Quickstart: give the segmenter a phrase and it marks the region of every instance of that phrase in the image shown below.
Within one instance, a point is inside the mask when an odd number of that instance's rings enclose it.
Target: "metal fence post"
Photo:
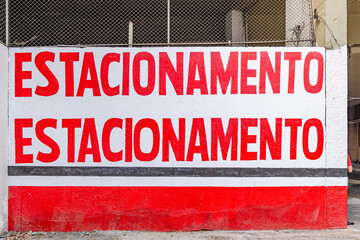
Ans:
[[[170,0],[168,0],[167,9],[167,42],[169,45],[170,41]]]
[[[9,44],[9,0],[6,0],[5,3],[5,22],[6,20],[5,25],[5,43],[7,47]]]

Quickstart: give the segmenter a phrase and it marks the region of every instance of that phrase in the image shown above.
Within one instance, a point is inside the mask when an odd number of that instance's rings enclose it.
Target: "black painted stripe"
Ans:
[[[174,168],[154,167],[53,167],[31,166],[8,166],[8,176],[94,176],[111,177],[115,176],[138,177],[347,177],[347,168],[331,168],[327,169],[323,168],[192,168],[178,167]]]

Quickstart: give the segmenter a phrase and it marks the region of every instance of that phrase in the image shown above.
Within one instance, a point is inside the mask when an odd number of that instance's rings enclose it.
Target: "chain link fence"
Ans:
[[[0,0],[0,42],[3,44],[7,43],[6,42],[6,1],[4,0]]]
[[[87,46],[91,45],[112,46],[183,46],[196,45],[213,46],[217,45],[230,46],[312,46],[314,41],[311,0],[168,0],[55,0],[9,0],[6,8],[6,2],[2,0],[0,8],[0,21],[5,24],[0,24],[0,39],[4,44],[6,40],[6,9],[8,18],[8,46],[65,46],[74,45]]]

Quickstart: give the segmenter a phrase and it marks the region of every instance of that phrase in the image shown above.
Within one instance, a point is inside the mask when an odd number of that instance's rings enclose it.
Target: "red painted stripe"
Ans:
[[[23,187],[11,186],[9,190],[9,231],[77,231],[100,230],[121,230],[184,231],[204,229],[246,230],[251,229],[306,229],[345,228],[347,211],[347,186],[335,187]]]

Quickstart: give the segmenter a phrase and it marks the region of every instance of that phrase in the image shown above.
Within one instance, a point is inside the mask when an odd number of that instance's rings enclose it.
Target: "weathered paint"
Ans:
[[[266,82],[266,93],[252,95],[230,94],[230,83],[226,94],[208,94],[201,93],[177,95],[168,80],[168,96],[159,95],[160,86],[156,85],[154,94],[140,81],[145,75],[158,77],[158,73],[140,71],[138,87],[135,91],[130,88],[130,96],[90,96],[95,90],[86,89],[87,95],[77,97],[65,92],[63,65],[59,65],[59,52],[81,52],[80,59],[75,68],[74,74],[80,75],[84,52],[94,52],[97,72],[100,72],[100,57],[111,52],[131,52],[132,57],[139,52],[150,52],[154,57],[165,49],[70,48],[26,48],[10,50],[10,134],[11,138],[9,176],[9,229],[18,231],[33,230],[51,231],[106,230],[114,229],[133,230],[157,230],[162,231],[212,229],[313,229],[346,227],[346,163],[341,161],[341,157],[346,155],[346,139],[343,143],[342,129],[346,133],[346,124],[337,124],[346,118],[346,106],[342,102],[346,95],[346,82],[339,81],[346,73],[346,48],[325,55],[323,48],[166,48],[172,62],[176,66],[177,52],[184,52],[184,72],[186,80],[191,65],[188,61],[189,53],[205,53],[205,72],[201,72],[201,61],[196,60],[195,85],[205,75],[210,87],[210,52],[221,52],[223,59],[228,59],[231,52],[267,52],[273,64],[277,52],[300,52],[304,54],[296,66],[295,80],[302,79],[304,71],[304,58],[311,51],[326,57],[326,97],[324,85],[319,91],[307,92],[300,81],[295,82],[295,94],[291,93],[288,83],[289,73],[284,63],[281,67],[281,86],[279,95],[271,93],[277,87]],[[204,146],[198,138],[193,144],[198,147],[194,158],[188,161],[178,161],[173,153],[165,162],[161,143],[157,154],[150,159],[145,158],[154,150],[149,144],[156,140],[156,124],[161,127],[166,124],[165,118],[185,118],[184,123],[173,121],[175,131],[182,123],[186,128],[186,151],[188,151],[190,132],[194,125],[194,118],[204,119],[204,133],[200,128],[194,133],[212,135],[213,119],[218,118],[227,119],[234,118],[233,122],[241,126],[248,123],[244,118],[267,118],[274,133],[279,117],[284,125],[286,119],[301,118],[302,126],[310,119],[317,119],[327,133],[322,136],[320,128],[310,134],[309,149],[313,153],[320,150],[314,159],[303,151],[304,145],[298,146],[296,156],[291,155],[290,132],[286,133],[283,125],[283,143],[279,159],[266,148],[265,159],[241,159],[240,152],[233,158],[229,152],[224,158],[219,147],[215,153],[219,159],[204,161]],[[153,125],[146,125],[151,131],[141,136],[146,140],[136,146],[130,145],[125,136],[116,140],[121,146],[112,146],[118,151],[129,146],[139,149],[124,154],[124,160],[110,161],[100,149],[100,163],[87,156],[79,162],[78,153],[69,161],[67,131],[61,128],[62,119],[83,118],[79,130],[75,132],[76,140],[74,153],[78,151],[84,122],[91,126],[91,117],[95,117],[99,139],[108,119],[116,117],[122,119],[126,134],[131,134],[131,144],[139,123],[146,118]],[[24,80],[24,93],[21,88],[19,94],[35,94],[31,97],[14,97],[14,53],[32,53],[32,58],[45,51],[55,52],[55,58],[47,64],[60,81],[59,95],[53,91],[53,97],[36,96],[35,86],[46,86],[46,81],[35,68],[33,63],[24,62],[22,68],[33,73],[32,80]],[[41,162],[35,159],[37,152],[50,152],[39,140],[33,128],[44,118],[53,118],[58,127],[47,128],[47,132],[59,145],[61,155],[50,163]],[[15,154],[14,128],[15,119],[25,119],[22,123],[27,128],[19,139],[32,138],[33,144],[23,144],[19,155]],[[312,61],[310,70],[310,88],[316,85],[317,65]],[[248,152],[259,151],[259,141],[249,145]],[[111,72],[111,80],[124,76],[122,72]],[[306,144],[302,140],[307,133],[300,130],[297,141]],[[253,128],[247,135],[259,135],[261,130]],[[258,69],[260,64],[249,61],[249,68]],[[142,91],[147,96],[133,96]],[[75,93],[80,83],[75,80]],[[257,83],[253,79],[249,79],[249,85]],[[161,137],[170,133],[159,131]],[[210,156],[210,136],[207,141]],[[33,154],[32,160],[23,154]],[[325,145],[319,145],[323,136]],[[129,76],[138,73],[130,70]],[[154,69],[159,70],[157,61]],[[142,161],[136,159],[145,156]],[[337,68],[336,73],[329,74]]]
[[[346,159],[347,153],[347,76],[347,46],[333,50],[327,50],[326,53],[326,123],[326,163],[328,168],[337,168],[346,166],[346,161],[341,161],[338,159]]]
[[[167,231],[186,231],[204,229],[244,230],[255,229],[307,229],[340,228],[346,227],[347,200],[347,187],[212,187],[17,187],[10,187],[9,229],[21,230],[30,229],[34,231],[81,231],[119,229],[134,230]],[[335,201],[339,202],[335,207],[331,204]]]
[[[8,117],[8,80],[8,49],[0,43],[0,133],[1,131],[0,138],[0,233],[7,231],[7,222],[8,212],[7,208],[8,204],[8,180],[7,176],[8,154]]]

